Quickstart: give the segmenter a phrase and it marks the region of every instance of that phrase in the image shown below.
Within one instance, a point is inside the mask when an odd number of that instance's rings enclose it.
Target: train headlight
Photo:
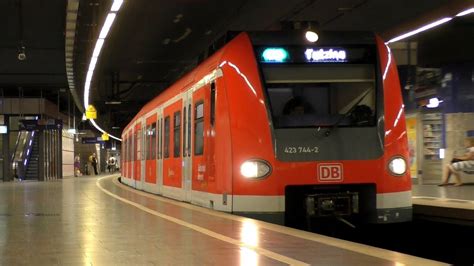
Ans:
[[[391,159],[388,165],[389,171],[394,175],[404,175],[407,169],[406,161],[401,157],[395,157]]]
[[[263,178],[268,176],[271,172],[271,167],[266,161],[260,160],[248,160],[241,164],[240,170],[241,174],[246,178],[251,179]]]

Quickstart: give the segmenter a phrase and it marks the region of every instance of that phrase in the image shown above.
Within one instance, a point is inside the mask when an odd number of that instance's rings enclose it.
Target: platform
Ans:
[[[453,186],[446,186],[440,187],[436,185],[413,185],[412,189],[413,195],[413,207],[414,215],[419,217],[446,222],[462,224],[474,225],[474,183],[466,183],[462,186],[457,187]]]
[[[0,183],[0,265],[187,265],[278,265],[282,264],[301,265],[313,264],[320,265],[387,265],[395,263],[411,265],[437,265],[441,263],[368,246],[275,225],[202,208],[133,190],[119,183],[116,176],[70,178],[61,181],[39,182],[20,182]]]

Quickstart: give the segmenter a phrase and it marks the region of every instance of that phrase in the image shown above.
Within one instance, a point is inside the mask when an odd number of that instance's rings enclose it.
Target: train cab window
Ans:
[[[314,127],[328,127],[336,125],[346,127],[375,126],[375,105],[376,101],[375,68],[372,64],[317,65],[297,65],[263,66],[263,73],[265,77],[266,88],[270,103],[275,128]]]
[[[149,159],[156,159],[156,134],[157,136],[156,129],[156,122],[154,123],[152,123],[150,130],[150,141],[151,139],[150,148],[150,152],[151,154]]]
[[[196,155],[201,155],[203,154],[204,144],[204,103],[202,102],[198,102],[195,106],[195,129],[194,136],[195,134],[194,153]]]
[[[215,82],[213,82],[211,83],[210,94],[210,121],[211,127],[214,127],[215,119],[215,107],[216,93]]]
[[[180,156],[181,128],[181,112],[179,111],[174,113],[174,119],[173,123],[174,127],[173,134],[174,132],[173,138],[174,142],[174,152],[173,154],[175,158],[179,157]]]
[[[164,158],[169,158],[169,154],[170,138],[170,118],[171,117],[167,116],[164,121]]]

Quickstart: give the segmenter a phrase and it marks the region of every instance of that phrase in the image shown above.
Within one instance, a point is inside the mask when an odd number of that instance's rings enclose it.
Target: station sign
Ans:
[[[97,119],[97,112],[94,106],[93,105],[89,105],[87,109],[86,110],[86,118],[89,119]]]
[[[20,120],[19,123],[19,129],[28,131],[39,130],[56,129],[61,130],[63,125],[62,120],[58,119],[41,119],[37,120],[33,119],[34,120]]]
[[[81,143],[84,144],[99,144],[105,142],[102,139],[102,137],[82,137],[81,139]]]

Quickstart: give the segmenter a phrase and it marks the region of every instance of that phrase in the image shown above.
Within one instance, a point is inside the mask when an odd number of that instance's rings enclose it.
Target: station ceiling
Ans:
[[[318,21],[321,30],[368,30],[377,32],[387,39],[409,29],[412,23],[425,23],[441,16],[447,10],[457,10],[474,5],[474,0],[260,0],[256,1],[244,0],[125,0],[105,43],[93,79],[90,100],[98,109],[98,124],[113,134],[120,135],[120,131],[133,117],[144,104],[161,92],[175,80],[195,66],[199,55],[214,41],[228,31],[265,30],[279,30],[283,22],[306,21]],[[18,86],[33,94],[35,89],[42,88],[43,93],[61,93],[61,88],[68,89],[65,67],[65,35],[67,0],[2,0],[0,5],[0,87],[5,94],[18,95]],[[78,96],[82,99],[85,76],[96,40],[112,1],[108,0],[79,0],[74,47],[74,82]],[[27,60],[21,61],[17,57],[18,51],[23,44],[26,49]],[[464,19],[462,25],[472,32],[474,26],[472,19]],[[106,105],[111,101],[120,101],[121,105]]]

